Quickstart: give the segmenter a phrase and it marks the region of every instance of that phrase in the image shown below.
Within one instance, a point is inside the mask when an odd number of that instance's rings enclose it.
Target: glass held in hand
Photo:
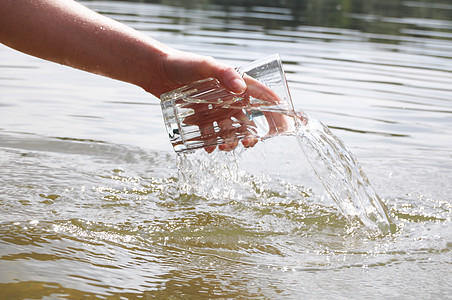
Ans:
[[[277,135],[294,134],[298,125],[305,119],[295,113],[279,55],[275,54],[240,67],[236,69],[243,77],[248,88],[241,94],[235,94],[227,90],[215,78],[207,78],[169,92],[161,96],[161,106],[166,127],[172,144],[176,152],[188,151],[203,148],[208,152],[213,152],[216,148],[223,151],[229,151],[235,148],[240,142],[245,147],[252,147],[260,140]]]

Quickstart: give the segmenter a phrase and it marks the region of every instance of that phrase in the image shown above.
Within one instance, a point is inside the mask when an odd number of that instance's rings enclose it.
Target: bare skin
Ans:
[[[230,151],[236,148],[239,140],[245,148],[253,147],[258,141],[256,137],[256,125],[253,120],[248,119],[243,110],[253,107],[249,100],[251,98],[259,99],[271,107],[284,103],[275,92],[260,82],[249,76],[245,75],[244,79],[247,85],[247,89],[244,93],[240,95],[241,101],[234,100],[236,94],[231,94],[222,98],[220,103],[215,103],[215,98],[213,103],[188,103],[183,107],[192,109],[196,112],[183,120],[183,124],[198,126],[203,136],[199,139],[213,145],[203,148],[209,153],[213,152],[216,147],[215,145],[218,138],[226,142],[217,147],[222,151]],[[289,129],[290,117],[277,113],[263,111],[263,113],[268,123],[269,129],[267,134],[270,136],[287,131]],[[231,104],[236,108],[231,109]]]
[[[275,97],[267,93],[265,87],[250,81],[246,82],[234,68],[220,63],[210,57],[179,51],[161,43],[123,24],[99,14],[72,0],[0,0],[0,42],[19,51],[47,60],[136,85],[157,97],[166,92],[198,80],[211,77],[218,79],[221,85],[233,93],[240,94],[246,91],[252,96],[269,101],[275,101]],[[204,120],[190,120],[204,130],[215,120],[227,132],[229,137],[226,142],[218,147],[221,151],[229,151],[235,148],[238,144],[234,130],[247,132],[252,124],[243,120],[244,128],[230,129],[231,117],[242,120],[244,115],[240,114],[232,116],[225,109],[211,110]],[[257,141],[251,133],[241,140],[245,147],[253,146]],[[205,148],[207,152],[213,151],[215,146]],[[283,128],[284,121],[280,121],[278,127]],[[273,117],[267,114],[267,118]]]
[[[10,47],[34,56],[83,70],[134,84],[144,89],[157,97],[163,93],[193,81],[209,77],[217,78],[223,85],[232,91],[238,93],[242,92],[246,89],[246,85],[238,73],[231,67],[219,63],[213,58],[175,50],[123,24],[101,15],[83,6],[72,0],[0,0],[0,42]]]

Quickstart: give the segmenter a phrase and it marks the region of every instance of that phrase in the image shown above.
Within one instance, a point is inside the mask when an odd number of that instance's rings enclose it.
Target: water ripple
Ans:
[[[235,66],[280,51],[296,108],[314,113],[341,137],[357,156],[397,222],[397,232],[384,237],[370,238],[340,216],[331,204],[316,197],[311,186],[272,184],[254,178],[251,196],[233,200],[223,197],[209,198],[180,193],[176,162],[162,124],[158,100],[133,87],[30,58],[1,45],[0,92],[0,262],[1,298],[25,298],[289,298],[302,294],[306,298],[368,298],[370,294],[380,298],[447,298],[450,294],[451,214],[451,175],[452,23],[449,16],[452,6],[446,1],[390,1],[370,2],[304,1],[264,2],[246,7],[226,1],[168,1],[164,4],[127,1],[81,1],[87,6],[127,24],[179,49],[212,56]],[[225,193],[241,195],[239,187],[233,186]],[[262,167],[281,164],[284,160],[275,160]]]

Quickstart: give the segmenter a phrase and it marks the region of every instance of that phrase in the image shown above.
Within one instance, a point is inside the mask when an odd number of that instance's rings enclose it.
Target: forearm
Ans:
[[[157,79],[161,70],[161,64],[170,49],[164,45],[120,23],[100,15],[71,0],[0,0],[0,41],[5,44],[15,49],[41,58],[87,71],[131,83],[147,89],[154,78]]]

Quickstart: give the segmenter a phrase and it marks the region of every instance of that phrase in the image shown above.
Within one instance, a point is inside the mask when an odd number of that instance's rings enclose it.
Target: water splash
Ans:
[[[297,130],[289,134],[261,140],[255,147],[248,149],[239,146],[236,150],[226,153],[217,150],[210,155],[201,149],[188,153],[178,153],[179,180],[181,192],[213,199],[224,199],[264,201],[270,198],[278,198],[282,201],[287,201],[296,197],[307,203],[327,203],[326,198],[333,200],[338,210],[352,222],[361,222],[370,232],[387,233],[394,231],[394,223],[385,205],[380,199],[357,161],[341,140],[332,134],[330,130],[320,122],[306,115],[302,118],[291,115],[297,124]]]

